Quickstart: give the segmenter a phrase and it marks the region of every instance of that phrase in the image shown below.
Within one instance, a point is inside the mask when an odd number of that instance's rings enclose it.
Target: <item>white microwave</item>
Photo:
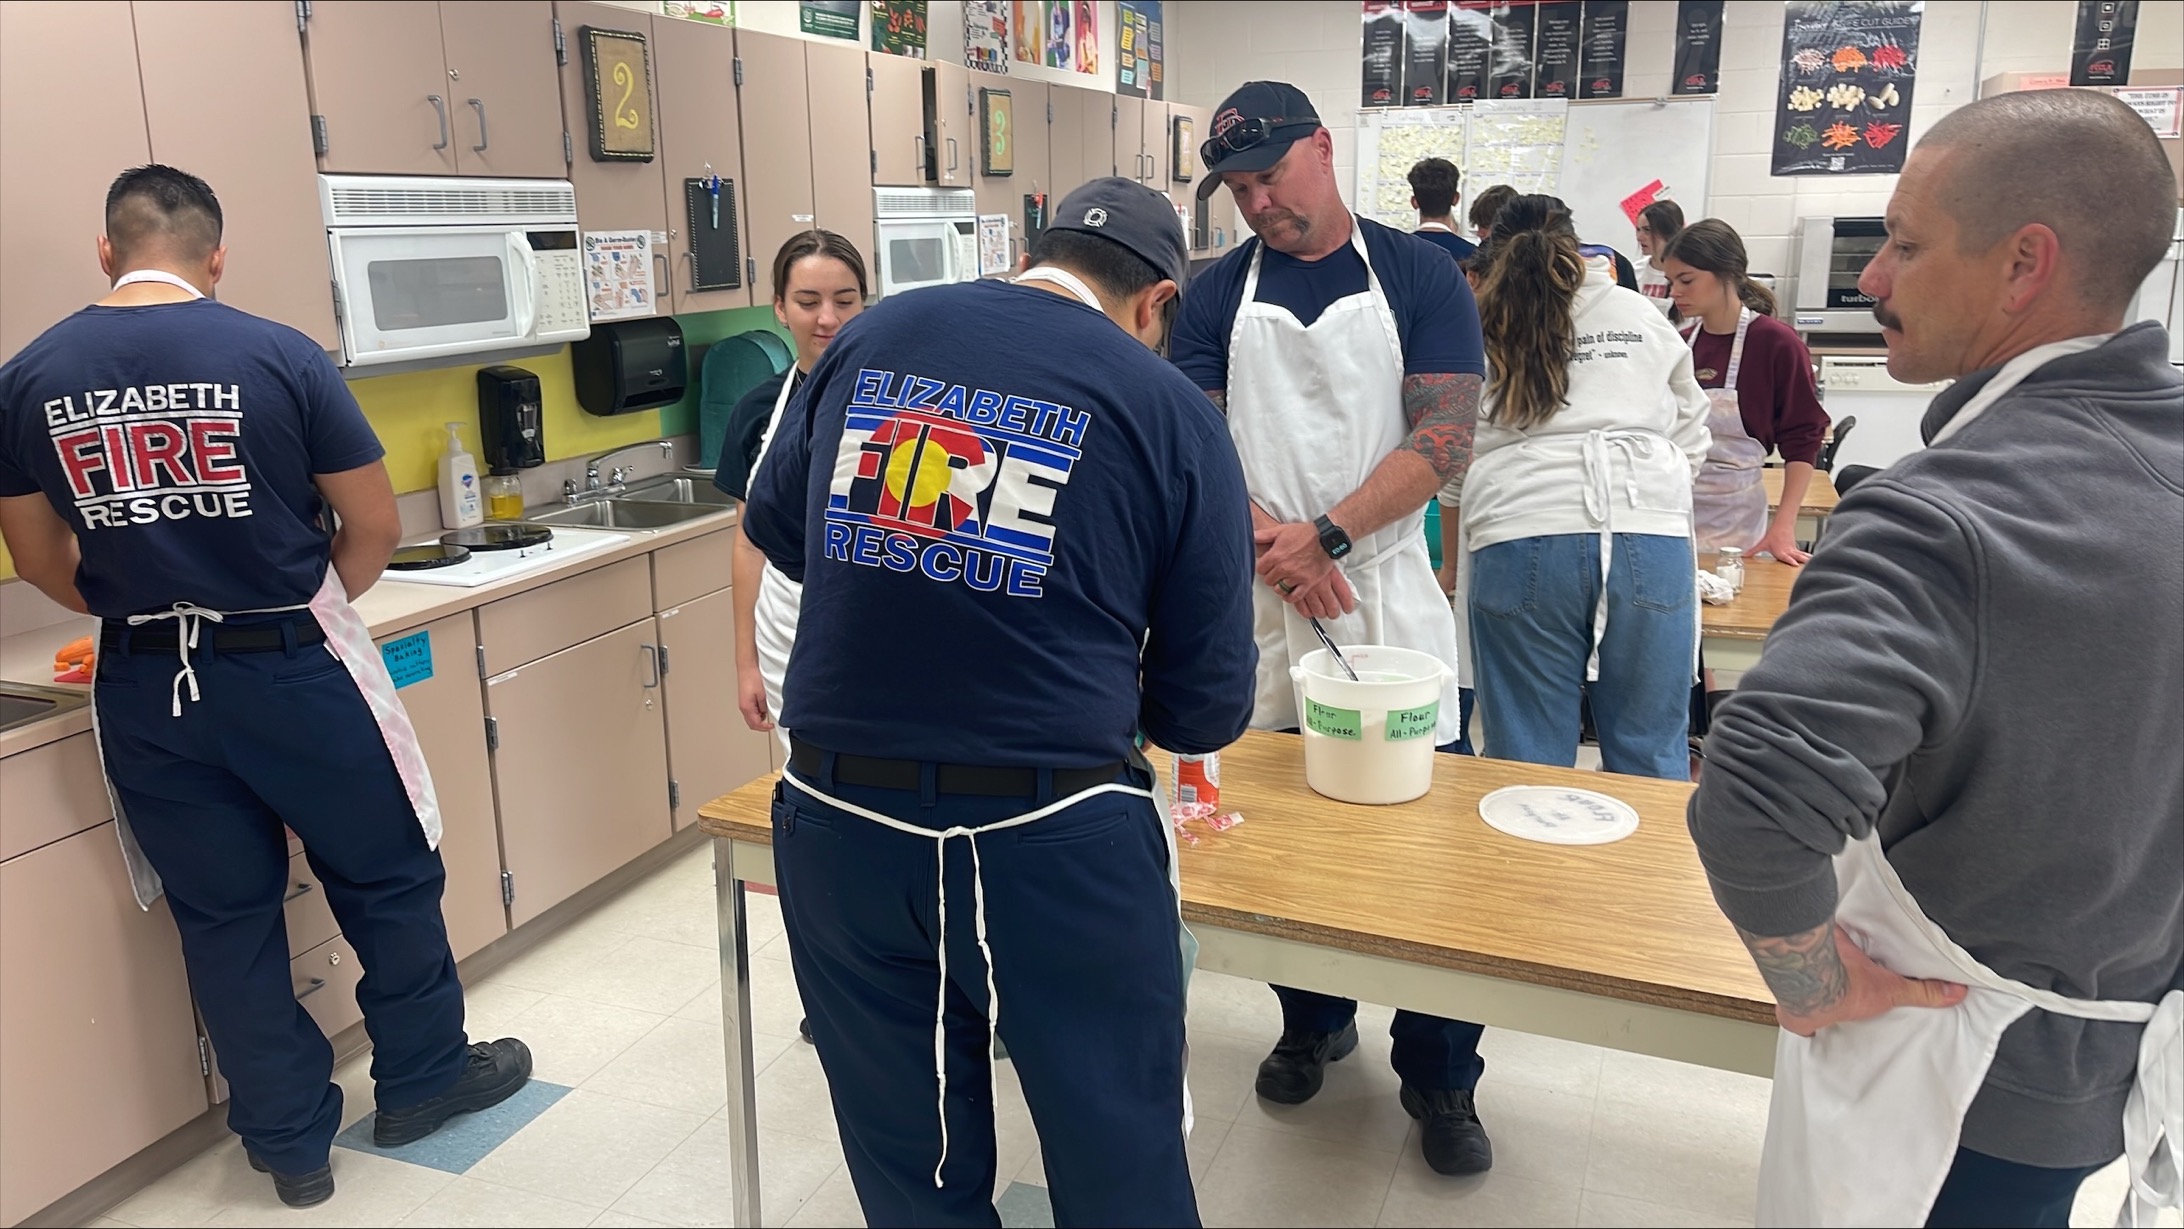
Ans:
[[[978,275],[977,236],[977,206],[971,189],[875,188],[875,241],[878,268],[877,291],[879,296],[957,281],[974,280]]]
[[[589,317],[573,187],[568,181],[432,177],[320,175],[320,186],[344,365],[364,365],[446,357],[581,339],[589,335]]]

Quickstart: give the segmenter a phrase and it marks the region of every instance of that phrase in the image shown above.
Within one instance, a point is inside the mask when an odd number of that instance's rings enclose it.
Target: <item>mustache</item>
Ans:
[[[1310,223],[1300,215],[1286,210],[1271,210],[1264,213],[1248,217],[1247,221],[1254,231],[1261,232],[1270,227],[1286,222],[1293,224],[1300,231],[1309,230]]]
[[[1902,332],[1902,324],[1900,316],[1888,309],[1885,303],[1876,303],[1872,310],[1873,317],[1887,329]]]

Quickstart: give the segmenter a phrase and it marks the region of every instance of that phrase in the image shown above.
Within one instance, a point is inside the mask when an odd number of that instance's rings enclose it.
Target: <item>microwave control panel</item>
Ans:
[[[533,252],[538,298],[535,329],[541,341],[566,336],[586,336],[589,331],[589,317],[581,253],[575,250],[547,250]]]

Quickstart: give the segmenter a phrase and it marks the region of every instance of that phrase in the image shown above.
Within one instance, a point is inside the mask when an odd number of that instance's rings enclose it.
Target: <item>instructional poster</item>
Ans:
[[[1568,99],[1577,96],[1581,50],[1582,3],[1572,0],[1558,0],[1537,6],[1532,97]]]
[[[1922,5],[1919,1],[1885,3],[1824,3],[1802,0],[1788,4],[1772,146],[1772,173],[1777,176],[1862,174],[1900,173],[1910,141],[1907,129],[1913,101]]]
[[[1588,99],[1609,99],[1623,97],[1629,7],[1627,0],[1584,0],[1580,74],[1581,80],[1580,97]]]
[[[1366,107],[1399,106],[1404,46],[1404,16],[1399,0],[1362,0],[1363,28],[1361,102]]]
[[[590,320],[599,321],[658,314],[654,293],[650,232],[643,230],[586,232],[581,236]]]
[[[1472,102],[1486,95],[1493,28],[1489,0],[1459,0],[1450,10],[1445,101],[1452,104]]]
[[[1446,0],[1406,0],[1406,47],[1403,78],[1403,104],[1409,106],[1434,106],[1441,104],[1445,81],[1448,32],[1448,5]]]
[[[927,0],[870,0],[872,28],[871,50],[918,59],[925,59],[927,46]]]
[[[1117,7],[1117,91],[1122,94],[1159,100],[1164,96],[1163,37],[1160,0],[1119,0]]]
[[[842,39],[855,40],[859,37],[858,21],[860,5],[854,0],[799,0],[799,28],[802,33]]]
[[[1522,194],[1553,194],[1558,190],[1567,126],[1567,103],[1563,100],[1483,100],[1472,107],[1465,164],[1466,190],[1474,194],[1493,184],[1508,184]]]
[[[1008,70],[1008,37],[1009,5],[1007,0],[969,0],[964,6],[964,63],[968,68],[1005,75]]]
[[[1671,93],[1679,95],[1717,93],[1719,88],[1721,44],[1724,21],[1724,0],[1679,0]]]

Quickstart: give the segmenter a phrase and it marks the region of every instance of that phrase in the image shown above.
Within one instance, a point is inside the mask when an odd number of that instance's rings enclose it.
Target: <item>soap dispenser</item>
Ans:
[[[484,514],[476,461],[466,449],[461,438],[461,422],[446,423],[447,436],[446,450],[439,462],[439,497],[443,526],[449,530],[473,527],[483,522]]]

